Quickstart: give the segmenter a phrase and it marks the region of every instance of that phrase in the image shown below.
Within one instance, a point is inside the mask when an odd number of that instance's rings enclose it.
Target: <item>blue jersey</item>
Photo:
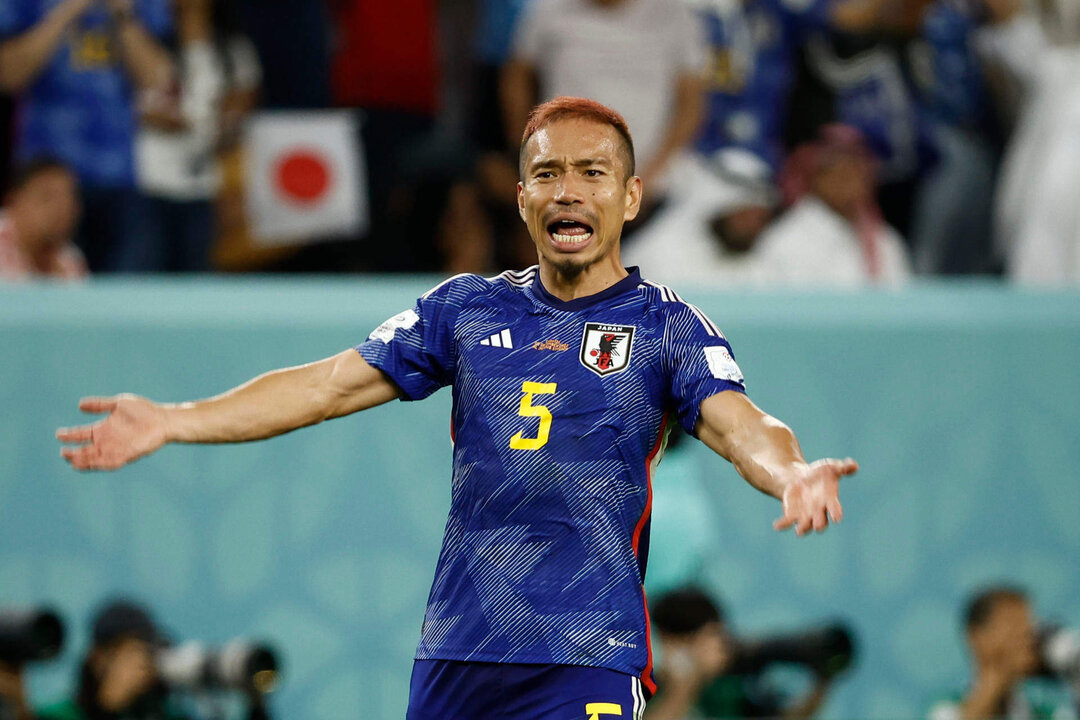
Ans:
[[[921,50],[925,53],[922,72],[915,75],[924,109],[933,121],[975,128],[985,126],[989,117],[989,99],[983,76],[983,69],[974,45],[973,37],[979,26],[979,19],[973,6],[959,0],[938,0],[926,8],[921,27]]]
[[[121,65],[120,50],[104,4],[92,5],[75,23],[56,52],[27,90],[19,96],[17,152],[22,159],[43,153],[56,156],[73,166],[83,184],[96,187],[134,188],[133,142],[137,123],[132,85]],[[1,0],[0,5],[0,40],[5,40],[29,30],[42,21],[57,4],[54,0]],[[136,0],[134,7],[139,19],[152,34],[162,36],[172,29],[172,8],[169,0]]]
[[[795,76],[796,54],[809,31],[828,26],[831,0],[750,0],[732,3],[695,2],[707,27],[711,59],[706,81],[706,115],[696,145],[698,151],[708,155],[725,148],[736,147],[751,151],[775,167],[779,164],[784,120],[787,109],[787,97]]]
[[[648,551],[651,475],[661,455],[667,421],[673,417],[692,433],[702,400],[721,391],[744,391],[743,379],[725,337],[708,318],[669,289],[643,281],[637,271],[601,293],[564,303],[543,289],[537,268],[487,279],[467,274],[452,278],[420,298],[416,306],[383,323],[358,350],[369,363],[389,374],[410,401],[423,398],[445,385],[453,385],[453,477],[450,512],[416,659],[581,665],[606,668],[637,676],[651,689],[651,656],[643,582]]]
[[[523,13],[529,0],[482,0],[478,14],[478,29],[475,35],[474,44],[476,56],[486,63],[501,65],[509,59],[514,35],[520,17]]]

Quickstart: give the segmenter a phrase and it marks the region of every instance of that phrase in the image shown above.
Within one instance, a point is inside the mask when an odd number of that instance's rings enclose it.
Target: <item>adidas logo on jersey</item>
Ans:
[[[507,328],[498,333],[494,334],[487,338],[480,341],[480,345],[498,347],[512,349],[513,345],[509,329]]]

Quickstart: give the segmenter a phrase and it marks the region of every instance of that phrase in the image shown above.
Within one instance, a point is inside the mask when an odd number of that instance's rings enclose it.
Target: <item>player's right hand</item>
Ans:
[[[155,451],[167,442],[166,421],[163,408],[142,397],[126,394],[112,397],[84,397],[79,404],[80,411],[91,413],[109,413],[106,418],[90,425],[57,429],[56,439],[73,446],[61,448],[61,455],[75,468],[81,470],[114,470]]]

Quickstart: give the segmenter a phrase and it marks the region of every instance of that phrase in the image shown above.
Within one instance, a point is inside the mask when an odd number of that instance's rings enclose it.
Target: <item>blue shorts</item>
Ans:
[[[608,669],[578,666],[471,662],[440,660],[416,660],[412,672],[407,720],[616,720],[640,720],[646,703],[640,678]]]

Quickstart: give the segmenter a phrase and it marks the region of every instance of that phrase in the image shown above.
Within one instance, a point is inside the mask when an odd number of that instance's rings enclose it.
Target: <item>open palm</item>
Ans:
[[[79,409],[89,413],[109,413],[107,417],[93,424],[59,429],[56,434],[57,439],[72,446],[62,448],[61,454],[74,468],[82,470],[114,470],[160,448],[166,442],[165,421],[160,408],[145,398],[127,394],[108,398],[94,397],[81,399]]]
[[[840,477],[856,473],[859,465],[851,457],[843,460],[829,459],[818,460],[808,466],[804,474],[786,485],[782,497],[783,515],[774,524],[774,529],[781,530],[794,526],[797,534],[802,535],[812,530],[822,532],[831,522],[840,522],[843,512],[838,495]]]

